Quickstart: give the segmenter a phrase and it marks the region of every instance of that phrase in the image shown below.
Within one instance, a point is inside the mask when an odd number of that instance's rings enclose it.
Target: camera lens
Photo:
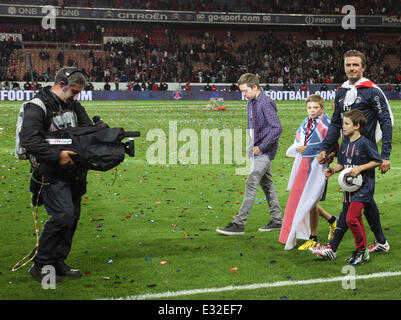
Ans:
[[[125,153],[129,155],[130,157],[134,157],[135,155],[135,146],[134,141],[133,139],[129,139],[128,141],[124,143]]]

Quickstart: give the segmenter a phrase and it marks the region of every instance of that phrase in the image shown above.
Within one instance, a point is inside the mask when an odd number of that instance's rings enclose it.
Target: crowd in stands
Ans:
[[[59,23],[59,27],[55,29],[43,29],[40,24],[22,28],[18,26],[8,25],[10,26],[3,26],[6,32],[11,33],[21,33],[23,41],[40,41],[64,43],[75,42],[82,37],[81,36],[85,35],[85,42],[90,43],[101,42],[102,34],[101,26],[98,24],[90,23],[84,22],[86,23]]]
[[[9,75],[9,71],[10,72],[14,71],[13,67],[17,66],[15,62],[11,61],[10,57],[14,50],[21,47],[21,43],[17,43],[10,38],[11,39],[0,41],[0,80],[4,79],[8,79]]]
[[[150,44],[147,37],[141,38],[137,37],[134,42],[125,44],[118,42],[105,44],[106,56],[104,60],[98,59],[92,51],[89,56],[93,63],[93,67],[87,71],[93,81],[106,81],[165,82],[234,83],[243,72],[258,73],[262,83],[324,83],[329,84],[342,82],[344,78],[343,67],[343,55],[350,47],[367,53],[369,61],[365,75],[377,83],[401,83],[401,65],[395,68],[384,62],[384,57],[389,54],[401,56],[400,42],[389,45],[380,40],[374,41],[366,34],[356,34],[356,38],[347,37],[339,33],[332,47],[308,47],[305,41],[297,39],[296,34],[283,39],[278,37],[271,32],[261,33],[256,39],[241,41],[234,36],[227,35],[225,39],[220,39],[206,32],[201,32],[190,36],[194,41],[182,45],[179,37],[173,29],[168,29],[167,36],[167,44],[160,46]],[[314,34],[313,38],[325,39],[324,34]],[[200,63],[203,68],[198,69],[194,66]]]
[[[262,83],[304,84],[321,83],[340,83],[344,80],[343,65],[343,53],[352,48],[365,52],[369,60],[365,75],[377,83],[401,83],[401,64],[396,65],[387,63],[384,58],[391,54],[401,59],[401,37],[396,41],[385,41],[377,37],[373,38],[370,34],[359,31],[326,35],[320,28],[307,28],[308,39],[333,39],[333,45],[326,47],[308,47],[304,37],[299,37],[298,32],[265,32],[259,31],[252,33],[241,31],[216,31],[198,28],[184,34],[182,29],[175,29],[168,25],[163,26],[150,24],[128,23],[123,29],[113,28],[112,36],[127,36],[126,30],[141,30],[137,33],[128,34],[133,38],[133,42],[109,42],[103,45],[103,51],[93,50],[80,50],[86,64],[79,64],[76,59],[70,56],[64,56],[63,50],[58,49],[56,61],[49,61],[50,57],[48,49],[41,49],[39,56],[41,60],[49,64],[47,71],[37,75],[40,81],[53,81],[55,72],[64,65],[75,66],[85,71],[92,82],[124,82],[145,83],[148,88],[154,83],[167,82],[234,83],[243,72],[258,73]],[[0,32],[21,33],[24,41],[69,42],[83,33],[93,35],[86,38],[88,43],[95,42],[101,45],[105,29],[102,25],[90,22],[63,23],[54,31],[35,29],[35,25],[5,25],[1,27]],[[16,78],[14,70],[18,61],[24,59],[22,52],[11,60],[10,55],[21,47],[21,42],[9,39],[0,43],[0,81],[30,80],[30,73],[21,79]],[[163,37],[162,43],[157,43],[151,38],[157,33]]]
[[[367,34],[361,33],[356,33],[356,38],[350,38],[340,32],[334,41],[332,47],[308,47],[304,41],[297,40],[296,36],[290,36],[286,39],[278,39],[271,33],[267,33],[266,36],[262,36],[259,42],[260,47],[251,51],[250,56],[258,61],[252,69],[268,82],[277,83],[324,83],[328,84],[335,83],[340,83],[344,80],[343,65],[343,53],[352,48],[365,52],[368,58],[368,63],[365,75],[377,83],[399,83],[401,72],[401,65],[392,68],[389,64],[384,63],[384,57],[391,54],[401,56],[401,51],[398,43],[390,44],[380,40],[374,41]],[[324,34],[316,34],[314,39],[325,39]],[[270,43],[279,43],[279,45],[272,47]]]
[[[262,83],[287,83],[291,84],[340,83],[344,80],[343,65],[343,53],[351,48],[366,52],[369,61],[365,75],[377,83],[401,83],[401,64],[394,66],[384,63],[384,56],[389,55],[401,56],[400,40],[391,44],[380,40],[372,40],[368,34],[356,33],[354,38],[339,33],[331,47],[308,47],[306,41],[298,39],[296,33],[283,38],[271,32],[261,32],[254,38],[242,38],[229,33],[223,38],[219,38],[208,32],[197,31],[189,35],[190,41],[183,42],[174,29],[166,29],[166,43],[162,45],[152,44],[147,36],[137,36],[132,43],[113,42],[104,44],[104,54],[100,56],[98,51],[83,52],[87,57],[88,65],[79,65],[75,59],[64,57],[64,53],[60,50],[57,56],[58,64],[52,66],[55,70],[48,68],[47,72],[40,76],[42,81],[51,81],[58,68],[66,65],[79,67],[88,74],[90,81],[101,82],[127,82],[131,81],[148,84],[164,82],[234,83],[244,71],[259,74]],[[0,80],[24,80],[8,78],[12,73],[5,74],[4,69],[8,64],[15,64],[14,60],[8,61],[11,53],[14,49],[8,42],[0,42],[0,65],[3,71]],[[45,49],[39,52],[40,59],[47,61],[49,54]],[[310,38],[325,39],[325,34],[313,34]],[[27,74],[25,80],[31,77]]]

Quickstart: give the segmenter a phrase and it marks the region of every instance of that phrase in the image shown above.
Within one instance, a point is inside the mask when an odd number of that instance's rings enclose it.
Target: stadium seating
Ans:
[[[73,65],[85,70],[90,76],[89,81],[105,81],[103,69],[111,69],[111,81],[117,76],[128,81],[139,80],[149,82],[153,81],[180,82],[234,82],[242,72],[253,72],[260,74],[262,82],[279,83],[285,82],[300,83],[320,83],[330,78],[331,82],[338,83],[343,81],[342,64],[342,54],[352,47],[368,53],[368,65],[366,76],[379,83],[394,83],[399,82],[401,71],[401,58],[400,37],[397,32],[372,32],[350,31],[346,33],[329,30],[299,28],[295,31],[285,31],[279,28],[269,31],[254,30],[205,27],[196,25],[186,28],[181,26],[144,24],[130,22],[118,25],[105,22],[72,22],[65,21],[54,31],[44,30],[38,25],[31,22],[23,23],[19,20],[14,24],[5,23],[0,25],[0,33],[21,33],[23,40],[21,47],[10,44],[11,54],[6,56],[7,62],[2,67],[1,75],[7,74],[21,81],[29,70],[27,55],[31,53],[33,68],[38,77],[47,73],[52,81],[56,72],[61,66],[57,58],[60,51],[64,51],[64,61],[62,65]],[[135,38],[135,45],[116,43],[103,44],[103,36],[116,37],[128,36]],[[309,48],[305,42],[312,39],[333,40],[333,48]],[[49,56],[48,60],[39,59],[40,52],[46,52]],[[67,2],[85,6],[81,0]],[[123,5],[129,5],[128,1],[122,1]],[[3,71],[8,63],[8,72]],[[160,2],[167,4],[168,0]]]

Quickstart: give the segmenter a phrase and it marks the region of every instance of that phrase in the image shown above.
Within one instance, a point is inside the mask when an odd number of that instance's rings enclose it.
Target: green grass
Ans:
[[[278,242],[278,232],[259,233],[257,229],[269,221],[265,197],[261,189],[247,224],[245,236],[226,237],[216,233],[215,229],[226,225],[238,211],[243,198],[245,176],[235,174],[236,164],[204,164],[149,165],[146,161],[146,152],[153,141],[147,141],[146,136],[150,129],[161,128],[168,137],[169,121],[178,121],[178,130],[193,129],[201,136],[201,129],[246,129],[246,101],[227,101],[227,112],[212,112],[203,110],[205,101],[117,101],[113,102],[84,102],[90,116],[99,115],[111,126],[141,131],[142,137],[136,139],[136,158],[127,158],[116,170],[89,173],[88,193],[83,197],[81,218],[67,263],[80,269],[84,274],[81,279],[65,280],[54,290],[44,290],[27,272],[28,266],[15,272],[11,271],[12,266],[33,248],[35,241],[29,186],[29,163],[14,159],[12,155],[15,138],[15,124],[20,102],[1,102],[0,132],[0,299],[86,299],[115,298],[152,293],[281,281],[302,280],[343,276],[342,269],[353,247],[352,235],[348,232],[341,243],[336,261],[320,261],[308,252],[284,251],[282,244]],[[385,175],[377,174],[375,198],[382,213],[381,217],[385,235],[391,246],[389,254],[372,254],[370,262],[356,269],[357,275],[401,270],[401,229],[399,223],[401,187],[400,101],[391,101],[395,120],[393,132],[392,170]],[[401,299],[399,276],[356,281],[357,290],[344,290],[339,282],[213,293],[177,297],[173,299],[315,299]],[[272,167],[274,182],[283,211],[289,194],[286,190],[292,160],[285,157],[285,151],[293,141],[295,130],[305,115],[304,102],[278,102],[278,111],[283,127],[278,153]],[[330,179],[327,200],[321,205],[334,215],[340,214],[342,195],[335,179]],[[325,242],[329,225],[321,219],[319,226],[320,240]],[[42,206],[39,210],[39,225],[41,229],[48,218]],[[373,242],[373,234],[367,230],[368,242]],[[333,113],[328,102],[328,115]],[[179,149],[186,142],[178,142]]]

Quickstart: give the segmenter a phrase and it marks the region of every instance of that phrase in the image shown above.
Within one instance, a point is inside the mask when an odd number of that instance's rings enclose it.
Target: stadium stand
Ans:
[[[0,42],[0,81],[26,81],[30,79],[27,57],[31,53],[36,78],[42,81],[53,81],[56,72],[62,65],[75,66],[87,72],[90,81],[127,82],[131,81],[150,84],[154,82],[167,82],[234,83],[243,72],[259,73],[262,83],[288,83],[292,84],[313,83],[340,83],[344,80],[342,55],[349,47],[370,53],[366,76],[379,84],[401,83],[401,37],[395,31],[386,33],[370,29],[345,32],[331,28],[310,27],[288,28],[272,27],[267,30],[255,28],[244,29],[233,26],[218,27],[211,25],[206,26],[140,23],[129,22],[116,24],[108,22],[69,21],[65,19],[56,30],[43,30],[39,24],[27,19],[15,19],[0,26],[0,33],[22,33],[22,42],[10,40]],[[97,7],[107,6],[142,9],[164,9],[171,5],[173,10],[222,10],[228,1],[193,1],[191,6],[185,1],[97,1],[70,0],[53,3],[68,6],[93,6],[95,2]],[[282,1],[264,1],[272,6],[267,8],[273,12],[303,12],[312,5],[316,8],[322,7],[321,13],[339,8],[344,1],[325,2],[310,0],[297,0],[290,6],[283,5]],[[399,8],[390,0],[377,1],[350,1],[356,6],[368,14],[396,13]],[[260,12],[267,10],[256,5],[259,1],[240,1],[233,1],[244,10]],[[305,40],[333,40],[333,47],[308,47]],[[133,43],[112,42],[102,43],[105,36],[120,37],[133,37]],[[49,2],[37,0],[32,3],[44,4]]]

